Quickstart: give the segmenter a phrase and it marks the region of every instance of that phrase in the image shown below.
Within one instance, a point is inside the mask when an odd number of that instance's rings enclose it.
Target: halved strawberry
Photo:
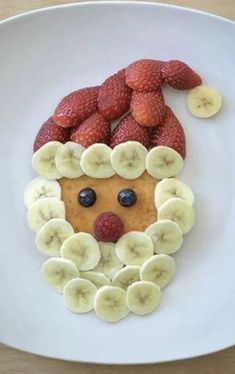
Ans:
[[[143,59],[136,61],[131,64],[126,68],[125,72],[125,76],[126,84],[134,90],[142,92],[155,90],[161,87],[162,82],[161,77],[161,71],[162,61],[147,59]]]
[[[147,148],[149,148],[150,144],[150,139],[149,135],[148,128],[139,125],[134,119],[131,115],[128,115],[122,119],[114,130],[111,136],[111,146],[112,148],[117,145],[124,142],[129,141],[137,141],[141,143]]]
[[[188,90],[200,85],[202,82],[201,77],[195,72],[185,63],[181,61],[177,60],[170,60],[170,61],[163,63],[162,66],[161,71],[162,79],[172,87],[179,90]]]
[[[140,125],[148,127],[154,127],[159,125],[163,121],[165,114],[165,105],[163,96],[161,90],[149,92],[141,92],[133,91],[131,102],[131,113],[134,118]]]
[[[78,143],[85,147],[89,147],[91,145],[95,143],[102,143],[109,144],[110,140],[111,132],[111,128],[109,123],[104,119],[100,113],[96,112],[93,114],[80,125],[76,127],[71,130],[70,140],[74,142]]]
[[[58,105],[55,110],[53,118],[55,122],[58,126],[65,127],[73,127],[81,123],[97,110],[97,100],[99,88],[98,86],[94,87],[90,87],[82,89],[72,92],[63,98]]]
[[[51,116],[47,121],[43,123],[36,136],[33,147],[33,151],[35,152],[42,146],[50,141],[58,141],[62,143],[64,143],[68,141],[70,136],[70,129],[66,128],[63,128],[56,125]]]
[[[98,98],[98,107],[99,111],[105,119],[109,121],[118,119],[119,118],[128,111],[130,104],[132,90],[126,85],[125,80],[125,70],[123,69],[117,73],[107,79],[100,87]]]
[[[171,109],[166,105],[166,113],[165,118],[162,124],[153,129],[151,136],[151,146],[166,146],[175,149],[184,159],[186,155],[186,144],[184,131],[179,121],[176,117]]]

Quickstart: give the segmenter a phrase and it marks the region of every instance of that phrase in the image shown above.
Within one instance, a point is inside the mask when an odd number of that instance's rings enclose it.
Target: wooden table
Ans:
[[[151,374],[155,373],[162,374],[223,374],[221,373],[231,374],[235,374],[235,347],[210,355],[193,359],[163,364],[134,366],[127,366],[117,367],[110,365],[106,366],[102,365],[92,365],[73,363],[49,359],[37,356],[12,349],[0,344],[0,374],[76,374],[114,374],[118,373],[127,374]],[[176,4],[206,11],[226,17],[235,20],[235,0],[159,0],[157,2],[165,3]],[[43,7],[59,4],[69,3],[78,1],[64,0],[0,0],[0,19],[2,19],[24,12]]]

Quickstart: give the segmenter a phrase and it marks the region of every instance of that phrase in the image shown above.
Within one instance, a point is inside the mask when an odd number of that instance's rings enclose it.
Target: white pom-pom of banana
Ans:
[[[119,287],[109,286],[105,286],[100,288],[97,292],[95,296],[94,303],[94,309],[97,317],[106,322],[116,322],[122,319],[128,315],[129,311],[126,302],[126,293],[123,289]]]
[[[61,258],[50,258],[43,264],[42,271],[43,276],[47,284],[55,290],[60,293],[62,293],[65,285],[71,280],[75,278],[79,277],[79,272],[76,266],[72,261]]]
[[[59,172],[56,167],[55,161],[55,157],[58,150],[63,147],[62,143],[55,141],[50,141],[37,150],[34,154],[32,158],[32,166],[33,170],[37,172],[38,174],[39,175],[44,177],[50,180],[55,180],[61,178],[62,176]]]
[[[61,188],[58,182],[56,181],[51,181],[43,177],[38,176],[34,179],[28,183],[25,189],[24,194],[24,201],[26,208],[28,208],[34,203],[38,200],[41,199],[51,197],[59,199],[61,199]]]
[[[193,208],[191,205],[187,204],[185,200],[178,198],[170,198],[162,205],[160,207],[158,211],[158,219],[159,221],[168,219],[173,221],[177,223],[180,227],[182,231],[183,235],[189,232],[195,223],[195,213]]]
[[[45,223],[54,218],[58,218],[65,219],[65,207],[64,202],[56,198],[43,198],[45,199],[40,199],[31,205],[28,211],[27,216],[27,221],[29,226],[33,231],[38,232]]]
[[[201,118],[208,118],[213,116],[219,112],[222,106],[222,98],[219,92],[215,88],[207,86],[198,86],[190,91],[187,98],[187,104],[189,112],[196,117]]]
[[[111,153],[112,151],[110,147],[105,144],[95,143],[87,148],[81,155],[81,160],[80,164],[82,169],[85,174],[93,178],[107,178],[113,176],[115,172],[111,164]]]
[[[140,273],[140,279],[155,283],[157,285],[161,288],[164,288],[170,282],[173,277],[175,273],[175,263],[174,259],[170,256],[165,254],[159,254],[153,256],[145,262],[141,268]]]
[[[86,279],[90,281],[98,288],[102,287],[106,285],[110,285],[110,281],[108,277],[102,273],[93,271],[89,271],[85,272],[80,272],[80,277],[84,279]]]
[[[153,312],[159,305],[161,301],[161,292],[160,287],[153,283],[148,281],[139,281],[130,285],[127,290],[126,299],[127,305],[131,312],[138,315],[145,315]]]
[[[101,272],[105,274],[109,279],[112,279],[115,274],[123,267],[123,264],[118,258],[115,251],[116,247],[115,243],[109,242],[99,242],[99,246],[101,255],[100,260],[98,264],[93,270],[97,272]]]
[[[66,284],[64,288],[63,295],[64,300],[65,304],[69,310],[75,313],[86,313],[92,310],[94,303],[94,299],[97,289],[95,285],[91,282],[89,280],[80,278],[75,278],[77,279],[73,279]]]
[[[120,238],[116,244],[116,252],[117,256],[120,260],[122,262],[126,265],[140,265],[144,263],[146,259],[150,258],[153,254],[153,244],[151,238],[143,232],[132,231],[125,234]]]
[[[183,237],[181,229],[177,223],[170,220],[162,220],[154,223],[149,226],[144,232],[152,239],[154,247],[154,253],[160,253],[171,254],[179,250],[182,245],[183,241]]]
[[[120,287],[126,290],[129,286],[131,284],[140,280],[140,266],[136,265],[130,265],[126,266],[117,272],[114,276],[112,280],[112,285],[115,286]]]
[[[100,259],[100,252],[98,243],[94,237],[90,234],[82,232],[80,232],[71,236],[63,242],[61,249],[61,257],[72,260],[77,266],[79,270],[84,271],[90,270],[94,268],[98,263]]]
[[[74,234],[74,230],[70,223],[63,219],[57,218],[53,218],[44,224],[37,234],[35,241],[35,243],[39,251],[40,251],[46,255],[51,256],[60,256],[60,250],[63,243],[67,238]]]
[[[168,147],[162,146],[158,146],[153,148],[148,152],[146,160],[146,168],[149,174],[154,178],[159,180],[175,176],[181,171],[184,165],[183,159],[181,155],[173,149]]]
[[[186,201],[189,205],[193,205],[194,201],[194,195],[190,187],[181,181],[177,179],[173,178],[166,178],[157,183],[157,184],[154,195],[154,199],[155,205],[157,209],[166,201],[170,198],[180,198]]]
[[[145,169],[145,161],[147,154],[147,150],[141,143],[134,141],[128,141],[115,146],[111,154],[111,162],[113,167],[117,174],[126,179],[136,179],[144,173]]]
[[[71,178],[75,178],[79,177],[84,174],[83,173],[83,172],[80,165],[81,155],[84,150],[84,147],[83,147],[79,144],[72,142],[67,142],[61,147],[57,150],[55,157],[55,163],[56,167],[60,174],[64,177]]]

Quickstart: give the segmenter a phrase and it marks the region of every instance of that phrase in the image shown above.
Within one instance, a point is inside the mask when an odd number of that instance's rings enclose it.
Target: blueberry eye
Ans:
[[[78,195],[78,200],[79,204],[83,206],[84,207],[89,207],[95,204],[96,200],[96,193],[93,189],[89,188],[85,188],[81,190]]]
[[[134,205],[135,204],[137,200],[137,196],[135,192],[133,190],[129,189],[122,189],[118,194],[118,202],[124,207],[130,207]]]

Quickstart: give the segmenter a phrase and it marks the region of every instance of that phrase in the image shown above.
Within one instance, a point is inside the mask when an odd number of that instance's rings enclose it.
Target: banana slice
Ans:
[[[86,272],[80,272],[80,277],[84,279],[86,279],[93,283],[97,288],[99,288],[103,286],[111,284],[109,278],[102,273],[97,272],[93,271],[88,271]]]
[[[170,198],[180,198],[186,201],[189,205],[193,205],[194,201],[194,195],[192,191],[189,186],[177,179],[173,178],[165,178],[157,184],[155,191],[154,198],[155,205],[157,209],[166,201]]]
[[[113,167],[117,174],[126,179],[136,179],[144,173],[145,169],[145,161],[147,153],[147,149],[140,143],[135,141],[128,141],[115,146],[111,154],[111,162]]]
[[[112,285],[115,286],[120,287],[126,290],[129,286],[131,284],[140,280],[140,266],[134,265],[129,265],[125,267],[117,272],[114,276],[112,280]]]
[[[79,270],[84,271],[93,269],[97,265],[99,261],[101,256],[98,243],[92,235],[84,232],[80,232],[71,236],[63,242],[61,249],[61,256],[68,259],[72,260],[77,266]]]
[[[36,236],[35,243],[39,251],[40,251],[46,255],[51,256],[60,256],[60,249],[64,241],[69,237],[74,234],[74,230],[70,223],[63,219],[55,218],[45,223],[39,231]]]
[[[151,282],[147,281],[139,281],[130,285],[127,290],[126,299],[127,305],[131,312],[138,315],[142,316],[153,312],[159,305],[161,301],[161,291],[159,287],[155,284]]]
[[[123,289],[119,287],[109,286],[105,286],[100,288],[97,292],[95,296],[94,303],[94,309],[97,317],[106,322],[116,322],[122,319],[128,315],[129,311],[126,302],[126,293]]]
[[[83,172],[80,165],[81,155],[84,150],[84,147],[83,147],[79,144],[72,142],[66,142],[62,147],[57,150],[55,157],[55,164],[57,169],[62,176],[69,178],[75,178],[79,177],[84,174],[83,173]]]
[[[173,277],[175,273],[175,262],[173,258],[172,257],[165,254],[159,254],[153,256],[145,262],[141,268],[140,273],[140,279],[155,283],[157,285],[161,288],[163,288],[170,282]]]
[[[27,221],[29,226],[33,231],[38,232],[45,223],[50,220],[54,218],[58,218],[65,219],[65,207],[64,202],[56,198],[46,198],[38,200],[30,206],[27,215]]]
[[[79,277],[79,272],[76,266],[72,261],[60,258],[50,258],[43,264],[42,271],[43,276],[47,284],[58,292],[62,293],[65,285],[71,280],[75,278]]]
[[[146,168],[149,174],[154,178],[159,180],[175,176],[182,170],[184,164],[182,156],[177,152],[173,149],[168,147],[162,146],[158,146],[153,148],[148,152],[146,160]]]
[[[64,288],[63,295],[64,300],[65,304],[69,310],[75,313],[87,313],[93,309],[94,299],[97,289],[93,283],[86,279],[77,278],[73,279],[66,284]]]
[[[162,205],[161,206],[158,211],[158,219],[159,221],[168,219],[173,221],[177,223],[180,227],[182,231],[183,235],[190,231],[193,226],[195,222],[195,215],[193,207],[189,205],[183,200],[179,198],[170,198]]]
[[[115,274],[123,267],[123,264],[118,258],[115,251],[116,246],[115,243],[107,242],[99,242],[99,244],[101,256],[100,260],[97,266],[93,269],[94,271],[103,273],[110,279],[112,279]]]
[[[152,224],[144,231],[152,240],[154,247],[154,253],[160,253],[171,254],[177,251],[181,246],[183,242],[183,237],[181,229],[177,223],[170,220],[163,220]]]
[[[47,179],[43,177],[36,177],[36,178],[29,182],[26,187],[24,193],[24,201],[26,208],[28,208],[35,202],[40,199],[50,197],[61,199],[61,189],[59,183],[56,181],[50,181]]]
[[[120,238],[116,244],[116,252],[118,259],[126,265],[142,265],[147,259],[153,255],[153,244],[151,238],[143,232],[132,231],[125,234]]]
[[[115,173],[110,160],[112,151],[110,147],[105,144],[97,143],[90,146],[83,152],[81,156],[81,160],[80,164],[82,169],[85,174],[93,178],[107,178],[113,176]]]
[[[32,166],[33,170],[37,172],[39,175],[44,177],[50,180],[53,180],[60,179],[62,176],[57,169],[55,163],[55,156],[57,152],[61,147],[62,149],[62,143],[55,141],[50,141],[37,150],[34,154],[32,160]]]
[[[201,118],[208,118],[213,116],[218,113],[222,106],[222,98],[219,92],[215,88],[206,86],[199,86],[189,91],[187,98],[187,104],[189,112],[196,117]]]

